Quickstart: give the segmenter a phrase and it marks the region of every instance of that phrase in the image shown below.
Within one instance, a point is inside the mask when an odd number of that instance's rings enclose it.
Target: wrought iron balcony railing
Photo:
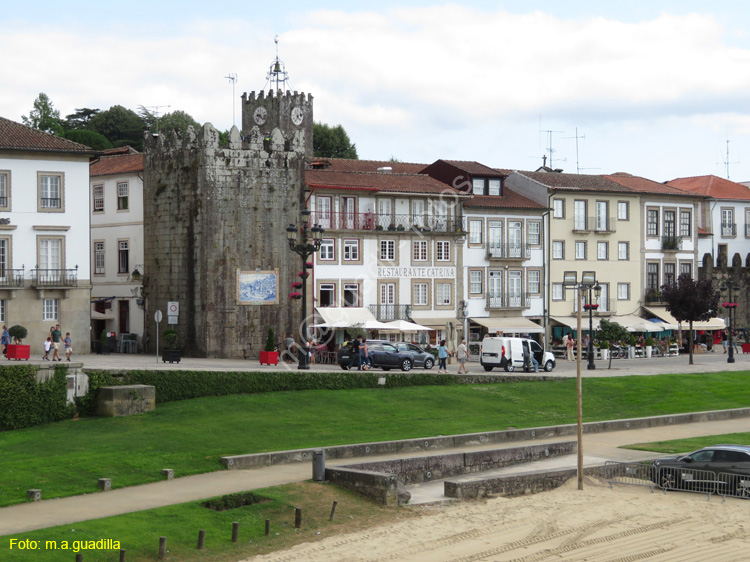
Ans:
[[[519,293],[488,293],[486,300],[486,308],[491,310],[498,309],[517,309],[530,307],[530,300],[528,294],[523,292]]]
[[[529,245],[522,243],[510,243],[502,244],[490,242],[487,247],[487,259],[499,259],[520,260],[529,259],[531,254]]]
[[[32,281],[31,283],[33,287],[55,288],[62,287],[74,287],[78,285],[78,265],[73,269],[44,269],[36,268],[31,270],[32,276]]]
[[[737,227],[736,223],[721,223],[721,237],[736,237],[737,233]]]
[[[6,288],[15,287],[24,287],[24,269],[0,269],[0,287]]]
[[[370,310],[378,321],[385,322],[397,320],[403,320],[412,321],[411,316],[411,305],[395,305],[369,305]]]
[[[590,217],[579,216],[573,218],[573,231],[578,232],[589,232],[610,233],[615,232],[615,226],[616,222],[613,217],[596,216]]]
[[[662,250],[671,250],[676,251],[681,249],[682,242],[682,238],[678,236],[662,236]]]
[[[402,231],[417,230],[423,232],[461,233],[466,231],[464,218],[440,215],[383,214],[313,211],[310,215],[310,226],[317,224],[327,230],[357,230]]]

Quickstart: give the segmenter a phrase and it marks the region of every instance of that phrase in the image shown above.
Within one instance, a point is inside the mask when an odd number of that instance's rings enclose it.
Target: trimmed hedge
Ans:
[[[18,365],[0,368],[0,429],[18,429],[58,421],[72,417],[74,412],[73,406],[66,403],[67,389],[67,367],[60,365],[56,366],[53,377],[44,383],[37,383],[37,367],[32,365]]]
[[[105,371],[87,371],[89,378],[89,395],[76,400],[80,415],[92,415],[96,407],[96,394],[99,387],[124,384],[140,384],[155,386],[157,404],[161,403],[210,396],[219,396],[235,394],[324,389],[329,390],[367,388],[379,388],[378,379],[385,376],[386,380],[385,387],[393,387],[458,384],[458,380],[450,375],[410,374],[387,374],[345,371],[339,373],[319,372],[226,372],[176,371],[131,371],[117,377]]]

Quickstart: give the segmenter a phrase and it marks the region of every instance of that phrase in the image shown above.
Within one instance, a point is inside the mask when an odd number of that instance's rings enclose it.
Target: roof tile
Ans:
[[[92,154],[96,152],[89,147],[45,132],[40,131],[4,118],[0,116],[0,150],[32,151],[37,152],[54,152],[71,153]]]

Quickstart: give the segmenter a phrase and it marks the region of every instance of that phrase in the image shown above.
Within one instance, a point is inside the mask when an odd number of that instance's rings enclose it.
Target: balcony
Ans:
[[[737,233],[737,227],[736,223],[726,223],[722,222],[721,227],[721,237],[726,238],[731,238],[736,237]]]
[[[73,269],[42,269],[36,268],[31,270],[32,277],[31,286],[37,288],[65,288],[76,287],[78,284],[77,273],[78,275],[78,266]]]
[[[0,270],[0,288],[22,288],[24,285],[24,269],[7,269],[3,270]]]
[[[310,225],[318,225],[327,230],[358,230],[402,232],[416,230],[420,232],[461,233],[466,232],[464,217],[453,217],[441,215],[380,214],[374,213],[352,213],[344,212],[340,213],[315,211],[310,213]]]
[[[495,294],[491,293],[486,296],[486,308],[489,310],[504,309],[522,309],[530,307],[530,300],[528,294],[521,292],[522,293],[502,294]]]
[[[411,305],[397,305],[369,305],[369,309],[378,321],[383,322],[387,322],[397,320],[401,320],[412,321],[411,314]]]
[[[680,251],[682,243],[682,238],[677,236],[662,236],[662,250],[667,251]]]
[[[40,204],[42,209],[61,209],[61,198],[40,198]]]
[[[487,260],[523,260],[530,259],[530,248],[527,244],[519,243],[498,244],[490,242],[487,247]]]
[[[662,302],[661,299],[660,292],[655,288],[650,288],[645,291],[644,299],[647,304],[653,304]]]
[[[584,232],[607,233],[611,233],[615,232],[615,226],[616,222],[614,218],[610,217],[575,217],[573,220],[573,231],[580,233]]]

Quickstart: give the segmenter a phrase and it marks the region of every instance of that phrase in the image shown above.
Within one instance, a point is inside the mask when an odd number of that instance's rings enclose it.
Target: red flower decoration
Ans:
[[[289,294],[289,298],[294,300],[303,298],[302,297],[302,294],[298,292],[292,292]]]

